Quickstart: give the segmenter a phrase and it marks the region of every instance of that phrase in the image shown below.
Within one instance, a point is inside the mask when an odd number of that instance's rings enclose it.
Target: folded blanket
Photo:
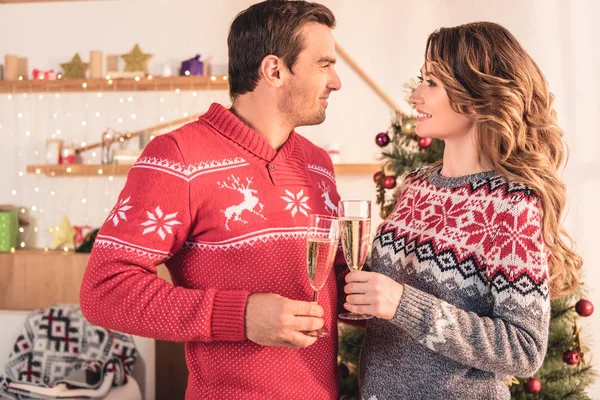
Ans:
[[[91,324],[84,318],[78,305],[58,305],[48,308],[35,311],[28,316],[24,325],[14,344],[5,369],[5,376],[0,376],[0,396],[16,399],[47,398],[103,398],[112,387],[124,384],[134,365],[136,358],[136,350],[131,336],[107,330]]]

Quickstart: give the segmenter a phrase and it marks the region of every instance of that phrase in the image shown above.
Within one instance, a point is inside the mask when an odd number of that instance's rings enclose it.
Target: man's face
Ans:
[[[332,91],[341,89],[341,82],[334,68],[336,60],[335,43],[331,29],[324,25],[316,23],[308,23],[301,30],[304,41],[304,49],[299,55],[296,62],[292,68],[293,73],[287,73],[288,78],[284,82],[284,95],[280,107],[282,113],[290,118],[290,122],[295,126],[317,125],[325,121],[325,109],[327,108],[329,95]]]

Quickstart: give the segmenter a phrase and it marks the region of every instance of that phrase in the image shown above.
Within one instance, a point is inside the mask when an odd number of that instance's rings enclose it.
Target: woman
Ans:
[[[371,272],[351,272],[346,279],[346,307],[349,311],[371,314],[377,317],[369,322],[361,359],[361,390],[363,399],[507,399],[511,397],[504,381],[511,376],[529,377],[541,366],[546,352],[551,297],[568,293],[578,285],[577,271],[582,264],[560,222],[565,203],[565,187],[557,172],[565,158],[563,134],[557,123],[546,81],[541,71],[509,31],[494,23],[481,22],[440,29],[429,36],[419,85],[410,97],[418,112],[417,135],[445,140],[444,159],[435,165],[418,169],[406,177],[394,211],[379,228],[373,246]]]

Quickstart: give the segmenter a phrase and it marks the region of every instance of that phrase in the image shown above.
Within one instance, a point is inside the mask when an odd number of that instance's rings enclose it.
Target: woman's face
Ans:
[[[465,135],[469,135],[474,126],[474,120],[456,112],[450,107],[450,100],[445,89],[440,80],[433,75],[431,68],[426,64],[421,69],[420,83],[411,95],[409,101],[415,106],[418,113],[417,121],[416,132],[420,137],[425,137],[436,138],[444,140],[454,139]]]

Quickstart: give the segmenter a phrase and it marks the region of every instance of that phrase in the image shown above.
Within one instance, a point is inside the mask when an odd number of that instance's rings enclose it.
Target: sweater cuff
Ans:
[[[242,341],[246,339],[245,334],[245,311],[247,299],[250,294],[248,291],[221,291],[216,293],[213,305],[211,331],[212,329],[212,340],[217,341]]]
[[[392,322],[398,326],[403,328],[411,337],[418,339],[428,328],[431,324],[433,317],[433,313],[439,300],[433,296],[408,285],[404,285],[404,291],[395,315]]]

